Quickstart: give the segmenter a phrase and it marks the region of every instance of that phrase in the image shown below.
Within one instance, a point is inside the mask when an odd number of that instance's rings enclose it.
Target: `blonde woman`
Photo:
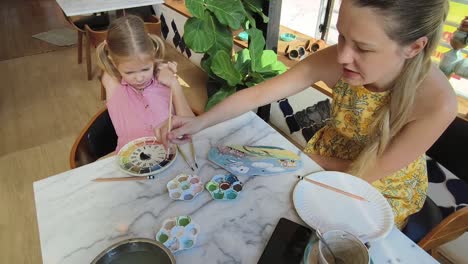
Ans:
[[[436,140],[456,116],[456,97],[444,74],[431,63],[431,55],[438,44],[448,9],[448,0],[342,0],[337,26],[340,35],[338,44],[313,54],[283,74],[251,88],[243,90],[231,96],[201,116],[194,118],[175,118],[173,124],[174,130],[166,136],[171,141],[178,144],[186,142],[191,134],[221,121],[237,116],[246,111],[292,95],[321,80],[333,89],[332,120],[313,137],[304,150],[324,169],[348,172],[369,182],[387,198],[394,212],[396,225],[402,229],[408,216],[420,210],[425,200],[428,183],[424,153]]]
[[[188,105],[182,90],[176,77],[177,66],[175,62],[161,63],[164,56],[164,42],[158,37],[147,33],[144,26],[144,22],[137,16],[129,15],[117,19],[110,24],[106,41],[97,47],[98,62],[104,71],[102,83],[106,90],[107,96],[107,105],[110,116],[118,137],[116,152],[130,141],[141,137],[154,135],[154,129],[161,125],[168,117],[169,109],[170,92],[173,91],[173,104],[176,114],[184,116],[194,116]]]

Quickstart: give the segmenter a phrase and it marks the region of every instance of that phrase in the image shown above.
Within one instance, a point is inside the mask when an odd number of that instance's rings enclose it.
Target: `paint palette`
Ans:
[[[166,158],[166,151],[163,145],[157,141],[155,137],[144,137],[132,141],[126,144],[119,152],[117,156],[119,167],[128,174],[136,176],[146,176],[159,173],[168,168],[174,161],[177,153],[174,147]]]
[[[221,145],[211,148],[208,154],[208,159],[233,174],[238,175],[252,176],[284,174],[294,172],[302,167],[302,162],[299,156],[293,152],[282,148],[271,146],[253,146],[231,145]]]
[[[156,235],[156,240],[161,243],[173,252],[173,253],[182,250],[191,248],[195,245],[198,234],[200,230],[199,225],[193,222],[189,216],[180,216],[171,218],[165,220],[161,228]]]
[[[211,180],[211,181],[206,184],[206,188],[215,200],[232,200],[236,199],[239,195],[243,188],[243,185],[234,174],[227,174],[225,175],[215,175]]]
[[[169,194],[170,198],[176,200],[185,200],[183,201],[191,200],[198,194],[203,191],[203,184],[201,181],[200,177],[196,175],[180,174],[172,180],[167,183],[167,187]]]

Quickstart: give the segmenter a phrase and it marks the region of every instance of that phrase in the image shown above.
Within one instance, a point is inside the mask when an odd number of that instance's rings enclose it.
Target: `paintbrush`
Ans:
[[[92,180],[92,181],[99,182],[107,182],[124,181],[128,181],[147,180],[151,180],[155,179],[155,177],[154,175],[151,175],[147,176],[140,176],[122,177],[103,178],[97,178]]]
[[[365,198],[342,190],[331,186],[314,180],[307,178],[304,176],[297,176],[298,178],[302,180],[306,180],[306,181],[314,184],[329,190],[339,193],[352,198],[362,201],[369,201],[365,199]]]

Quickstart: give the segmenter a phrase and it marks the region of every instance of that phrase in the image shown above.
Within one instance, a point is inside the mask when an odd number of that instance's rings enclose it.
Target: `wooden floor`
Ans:
[[[50,30],[56,28],[61,28],[67,25],[60,9],[55,0],[0,0],[0,35],[3,39],[0,42],[0,60],[4,60],[37,54],[55,50],[63,49],[65,48],[55,46],[46,42],[33,38],[32,35]]]
[[[32,38],[31,35],[67,25],[55,0],[1,0],[0,5],[0,34],[2,38],[0,45],[0,118],[1,122],[0,139],[0,263],[42,263],[34,202],[32,182],[68,170],[68,154],[75,139],[81,129],[95,112],[105,104],[99,100],[100,86],[98,80],[86,81],[86,70],[84,65],[78,65],[76,61],[76,48],[60,48]]]
[[[76,47],[60,48],[32,38],[31,35],[67,25],[55,0],[0,0],[0,7],[0,33],[3,39],[0,43],[0,116],[1,123],[0,132],[0,263],[42,263],[33,191],[33,182],[70,169],[68,159],[70,150],[80,131],[94,114],[106,104],[100,100],[100,84],[98,80],[87,81],[85,64],[77,65]],[[173,49],[168,50],[168,59],[179,62],[179,74],[187,84],[183,86],[190,103],[195,112],[202,112],[206,101],[206,92],[204,88],[206,81],[206,74]]]

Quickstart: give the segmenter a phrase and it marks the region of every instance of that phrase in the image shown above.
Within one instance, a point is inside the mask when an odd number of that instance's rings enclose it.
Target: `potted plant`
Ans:
[[[286,71],[286,66],[277,59],[277,54],[271,50],[264,50],[265,40],[261,31],[256,26],[254,16],[261,16],[264,22],[268,22],[268,17],[263,13],[261,8],[263,0],[186,0],[186,6],[193,16],[184,25],[184,40],[187,46],[195,52],[204,54],[201,64],[202,68],[206,71],[212,81],[216,83],[217,91],[209,97],[206,110],[210,108],[238,90],[252,86]],[[247,32],[249,36],[248,47],[233,53],[233,42],[232,31],[242,28]]]

